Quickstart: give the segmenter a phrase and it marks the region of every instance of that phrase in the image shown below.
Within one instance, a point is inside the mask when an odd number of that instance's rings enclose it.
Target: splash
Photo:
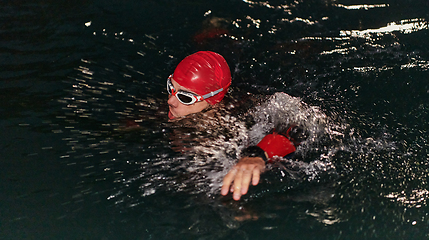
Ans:
[[[273,165],[268,167],[272,170],[280,172],[281,178],[301,181],[305,179],[308,181],[312,181],[318,178],[321,173],[335,172],[335,167],[329,159],[329,154],[322,154],[312,160],[307,153],[311,149],[320,144],[322,138],[328,134],[332,137],[336,135],[343,135],[337,131],[340,126],[330,125],[328,117],[318,108],[313,106],[309,106],[301,101],[301,99],[280,92],[274,94],[261,104],[252,109],[248,114],[252,117],[255,123],[249,130],[244,129],[244,125],[240,125],[240,130],[241,134],[231,141],[227,143],[219,144],[220,142],[213,144],[228,146],[236,154],[230,155],[220,153],[224,150],[216,150],[212,148],[212,144],[208,144],[209,147],[198,147],[198,150],[205,155],[210,155],[213,157],[205,158],[211,161],[222,161],[222,171],[210,171],[206,178],[211,181],[209,192],[214,193],[218,191],[222,183],[222,179],[232,166],[236,163],[239,158],[239,152],[244,148],[251,145],[255,145],[269,132],[276,126],[280,124],[287,125],[292,123],[300,125],[308,131],[309,135],[308,139],[298,147],[296,153],[300,156],[301,160],[295,159],[288,159],[278,158]]]
[[[323,133],[328,120],[325,114],[318,108],[313,106],[309,106],[302,102],[300,98],[294,97],[281,92],[279,92],[270,97],[266,102],[257,107],[250,113],[255,120],[256,124],[252,128],[249,133],[250,140],[249,145],[255,145],[269,132],[274,128],[279,125],[297,124],[307,130],[309,134],[309,142],[317,141]]]

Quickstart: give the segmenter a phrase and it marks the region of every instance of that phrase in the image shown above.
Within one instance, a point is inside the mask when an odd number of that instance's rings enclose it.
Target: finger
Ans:
[[[254,171],[248,170],[244,170],[242,181],[241,192],[242,195],[246,194],[249,188],[250,182],[252,178],[252,172]]]
[[[242,179],[243,175],[243,170],[239,169],[234,179],[233,200],[239,200],[241,196]]]
[[[255,168],[253,171],[252,181],[252,185],[255,186],[259,183],[260,177],[260,172],[261,172],[259,168]]]
[[[231,185],[232,182],[237,172],[237,170],[238,169],[234,168],[224,177],[223,182],[223,184],[221,190],[221,195],[227,195],[230,189]]]

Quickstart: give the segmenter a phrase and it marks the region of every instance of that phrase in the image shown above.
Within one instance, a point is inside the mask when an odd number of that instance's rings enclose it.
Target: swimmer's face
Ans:
[[[169,119],[174,119],[176,118],[183,117],[190,114],[199,112],[203,110],[209,106],[209,104],[204,100],[190,105],[186,105],[182,103],[174,96],[170,94],[168,99],[169,111],[168,115]],[[171,81],[176,91],[183,90],[183,91],[192,92],[185,88],[179,85],[176,81],[172,80]]]

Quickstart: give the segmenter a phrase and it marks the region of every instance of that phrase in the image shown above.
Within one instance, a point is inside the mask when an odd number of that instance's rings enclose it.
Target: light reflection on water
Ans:
[[[417,123],[418,131],[402,122],[398,114],[421,114],[417,121],[426,121],[428,103],[418,99],[420,111],[397,109],[388,103],[397,101],[398,89],[390,88],[398,80],[391,76],[400,75],[399,70],[427,72],[428,60],[417,51],[408,50],[403,36],[429,30],[427,21],[420,17],[379,23],[379,28],[354,26],[335,31],[326,26],[334,20],[327,14],[311,16],[300,11],[300,1],[277,5],[264,1],[242,1],[253,8],[263,8],[273,14],[265,19],[250,11],[238,16],[233,15],[221,20],[229,23],[230,31],[221,36],[219,41],[228,41],[231,51],[238,52],[230,64],[235,76],[232,96],[239,96],[239,90],[268,95],[282,91],[302,97],[282,99],[272,103],[278,107],[262,105],[256,108],[256,125],[248,131],[238,118],[222,119],[224,125],[237,135],[230,137],[218,132],[217,138],[201,142],[206,133],[167,122],[164,83],[167,75],[165,67],[154,69],[138,66],[124,60],[102,61],[82,60],[82,65],[76,68],[77,76],[70,80],[70,96],[59,101],[64,105],[64,114],[57,117],[66,123],[64,131],[71,133],[65,139],[71,150],[63,155],[70,163],[82,166],[82,196],[94,190],[84,187],[94,182],[103,181],[112,185],[107,200],[130,209],[138,207],[160,192],[184,192],[193,197],[204,196],[209,199],[217,199],[221,179],[237,158],[240,149],[258,140],[276,121],[299,122],[311,130],[310,140],[299,149],[303,161],[282,160],[289,167],[274,166],[263,182],[241,203],[231,203],[230,211],[236,214],[237,209],[245,209],[235,216],[236,221],[225,220],[231,228],[239,228],[241,220],[274,218],[290,211],[282,205],[304,202],[314,204],[299,214],[312,217],[324,224],[333,225],[353,219],[353,214],[364,210],[366,201],[379,197],[410,208],[426,208],[426,157],[424,148],[428,146],[423,123]],[[93,30],[93,24],[87,24],[95,37],[101,37],[138,47],[133,56],[148,61],[160,54],[170,71],[188,49],[176,53],[173,47],[163,45],[163,33],[156,33],[137,38],[122,31],[109,32],[108,27]],[[355,5],[332,4],[330,10],[338,8],[347,11],[366,11],[389,8],[389,4]],[[265,201],[271,204],[269,209],[256,208],[252,201]],[[194,135],[173,140],[171,136],[192,130]],[[200,47],[219,48],[216,43],[195,44]],[[274,229],[280,226],[276,223],[271,223],[263,229]],[[192,148],[186,155],[175,149]],[[218,12],[213,10],[204,17],[215,17]],[[414,90],[423,80],[418,80],[409,89]],[[295,30],[286,38],[285,29]],[[276,115],[273,119],[266,119],[267,114]],[[418,137],[417,146],[410,142]],[[278,196],[279,204],[271,199]],[[362,192],[372,195],[367,199]],[[421,222],[427,221],[423,215]],[[393,96],[387,94],[393,90]]]
[[[346,36],[368,38],[368,40],[372,40],[371,39],[370,35],[381,36],[385,34],[395,32],[399,32],[404,34],[408,34],[429,28],[428,23],[425,19],[408,19],[399,21],[399,25],[395,22],[388,23],[387,26],[376,29],[357,30],[345,31],[340,31],[340,36]]]

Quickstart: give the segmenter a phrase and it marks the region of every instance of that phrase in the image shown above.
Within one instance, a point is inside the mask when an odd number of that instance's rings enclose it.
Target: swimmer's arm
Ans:
[[[265,169],[265,160],[261,157],[242,157],[239,161],[229,172],[223,179],[223,185],[221,189],[221,194],[225,196],[230,190],[233,194],[233,200],[240,200],[241,196],[246,194],[249,188],[251,181],[254,186],[258,184],[260,179],[260,175]]]

